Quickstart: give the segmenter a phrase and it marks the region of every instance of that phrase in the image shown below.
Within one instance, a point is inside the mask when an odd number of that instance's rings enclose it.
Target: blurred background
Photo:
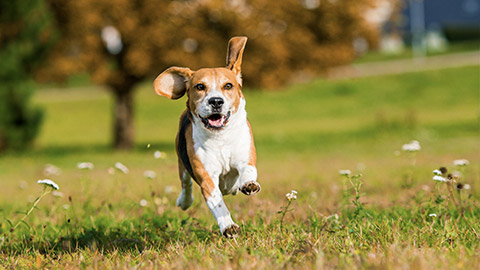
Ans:
[[[354,67],[351,63],[367,63],[379,61],[414,58],[421,59],[433,55],[478,50],[480,38],[480,0],[292,0],[278,1],[254,0],[191,0],[177,1],[155,0],[136,1],[122,0],[90,0],[72,1],[50,0],[19,0],[1,2],[0,43],[0,152],[10,149],[24,149],[30,147],[41,131],[42,124],[49,116],[31,102],[32,92],[51,88],[68,90],[72,86],[98,86],[113,97],[110,144],[116,149],[131,149],[134,145],[134,92],[143,82],[149,82],[158,74],[170,66],[187,66],[193,68],[224,66],[224,56],[229,38],[236,35],[246,35],[249,39],[243,63],[243,75],[246,87],[252,91],[279,91],[287,85],[308,82],[317,77],[338,78],[363,76],[361,72],[396,73],[398,68],[408,71],[409,62],[400,67],[387,65]],[[477,55],[468,57],[470,62],[479,60]],[[446,66],[453,64],[454,59],[444,61]],[[79,119],[69,119],[74,123]]]
[[[142,84],[147,85],[161,72],[170,66],[186,66],[193,68],[223,66],[227,42],[231,36],[244,35],[249,38],[243,64],[243,75],[247,91],[281,91],[287,86],[309,82],[319,77],[337,79],[404,72],[423,66],[427,68],[449,66],[455,63],[478,64],[478,54],[450,58],[433,63],[426,61],[431,56],[478,50],[480,42],[480,0],[292,0],[277,1],[255,0],[186,0],[178,1],[156,0],[135,1],[125,0],[84,0],[72,1],[50,0],[1,1],[0,45],[0,152],[56,145],[67,137],[74,139],[79,133],[68,132],[83,122],[108,120],[98,144],[109,144],[118,149],[132,149],[135,144],[135,104],[135,93]],[[91,98],[108,93],[112,100],[104,104],[111,109],[111,115],[96,114],[94,104],[88,104],[81,109],[82,117],[62,115],[69,118],[56,120],[55,124],[66,124],[63,128],[50,130],[45,124],[53,116],[46,112],[49,105],[41,101],[67,102],[87,93]],[[96,132],[83,130],[74,144],[90,143],[89,134]],[[417,62],[394,62],[392,67],[392,60],[417,58]],[[42,134],[55,140],[45,139],[36,144],[31,144]],[[37,102],[31,100],[34,90],[39,93]],[[367,65],[373,62],[381,65]]]
[[[320,263],[330,268],[370,265],[374,268],[468,268],[479,257],[478,240],[466,228],[466,221],[475,234],[479,224],[480,176],[480,0],[59,0],[0,0],[0,263],[20,268],[67,268],[105,263],[105,268],[150,267],[196,269],[207,264],[218,270],[217,262],[238,263],[240,269],[271,267],[275,261],[284,268]],[[240,35],[248,36],[242,64],[246,105],[256,144],[258,177],[263,189],[257,196],[225,196],[234,220],[244,228],[249,246],[221,244],[216,226],[197,186],[193,188],[195,202],[186,212],[175,205],[180,189],[174,143],[180,114],[185,110],[186,97],[175,101],[154,94],[153,79],[171,65],[195,68],[225,66],[228,39]],[[447,190],[456,194],[462,210],[443,212],[452,207],[445,184],[432,180],[432,171],[444,165],[457,179],[456,191],[450,183]],[[285,217],[285,238],[275,233],[280,218],[278,210],[285,209],[285,193],[298,190],[298,197]],[[35,206],[42,186],[35,181],[50,178],[61,187]],[[154,251],[141,254],[116,252],[139,243]],[[345,168],[363,176],[357,185],[338,174]],[[27,218],[23,210],[38,208]],[[360,217],[352,213],[365,206]],[[42,259],[52,261],[52,267],[42,263]],[[114,248],[112,253],[104,253],[103,248]],[[458,160],[470,166],[457,166]],[[29,254],[23,261],[18,254]],[[311,238],[318,233],[326,238]]]

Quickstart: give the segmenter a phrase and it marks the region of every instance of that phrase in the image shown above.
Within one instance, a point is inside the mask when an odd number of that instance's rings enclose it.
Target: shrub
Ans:
[[[38,133],[42,117],[41,109],[31,107],[30,98],[33,91],[33,84],[29,78],[34,68],[40,61],[53,40],[53,32],[50,26],[50,19],[48,10],[42,0],[18,0],[14,1],[0,1],[0,8],[0,91],[0,151],[7,149],[21,149],[29,145]]]

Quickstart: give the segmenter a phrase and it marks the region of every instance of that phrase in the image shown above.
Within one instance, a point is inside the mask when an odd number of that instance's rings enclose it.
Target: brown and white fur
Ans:
[[[179,174],[182,185],[182,190],[176,204],[184,210],[190,207],[193,201],[192,188],[192,177],[201,188],[201,192],[223,235],[228,238],[235,237],[241,229],[233,220],[223,200],[223,195],[231,194],[235,195],[239,190],[248,196],[260,192],[260,186],[257,182],[256,157],[256,152],[250,124],[247,119],[244,96],[241,90],[242,86],[241,69],[242,58],[247,39],[246,37],[234,37],[229,41],[227,55],[227,66],[223,68],[205,68],[194,71],[184,67],[170,67],[158,76],[154,82],[154,88],[157,94],[176,100],[186,94],[188,98],[187,107],[180,119],[179,131],[176,138],[176,147],[178,159]]]

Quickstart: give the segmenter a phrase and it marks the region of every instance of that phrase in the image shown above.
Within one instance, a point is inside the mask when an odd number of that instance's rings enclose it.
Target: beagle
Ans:
[[[257,183],[256,152],[250,124],[247,119],[244,96],[241,90],[242,86],[241,67],[243,52],[247,41],[247,37],[234,37],[228,42],[227,61],[227,66],[218,68],[204,68],[194,71],[185,67],[170,67],[158,76],[154,82],[154,89],[157,94],[172,99],[178,99],[186,94],[188,98],[187,107],[180,118],[179,130],[176,139],[176,150],[178,158],[179,175],[183,189],[177,200],[177,205],[184,210],[190,207],[193,201],[192,188],[192,178],[200,187],[207,205],[217,222],[221,232],[226,238],[233,238],[239,233],[240,228],[233,220],[223,200],[223,195],[236,194],[239,190],[246,195],[252,195],[258,193],[262,187]]]

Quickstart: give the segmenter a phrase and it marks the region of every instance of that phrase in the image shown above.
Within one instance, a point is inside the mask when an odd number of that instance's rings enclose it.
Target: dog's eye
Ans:
[[[229,90],[233,88],[233,85],[231,83],[227,83],[224,85],[224,89]]]
[[[199,83],[195,85],[194,88],[198,90],[203,90],[201,91],[205,90],[205,85],[201,83]]]

